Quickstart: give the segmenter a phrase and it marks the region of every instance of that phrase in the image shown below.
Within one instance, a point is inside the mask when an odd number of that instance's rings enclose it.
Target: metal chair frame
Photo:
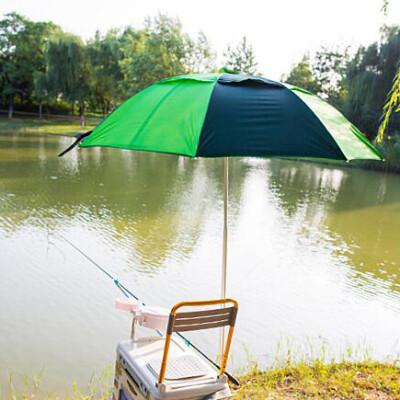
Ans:
[[[198,330],[229,326],[229,330],[224,351],[222,355],[219,375],[221,375],[225,372],[237,314],[238,306],[237,301],[229,298],[224,299],[203,301],[195,301],[181,302],[177,304],[171,309],[165,342],[163,357],[159,376],[158,385],[164,382],[172,333]],[[207,310],[176,313],[181,307],[195,307],[219,305],[226,305],[228,302],[234,306]]]

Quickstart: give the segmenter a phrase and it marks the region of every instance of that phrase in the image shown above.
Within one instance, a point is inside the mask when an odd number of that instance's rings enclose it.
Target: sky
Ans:
[[[147,16],[153,16],[160,12],[180,19],[186,32],[194,36],[200,31],[204,32],[219,55],[218,63],[222,66],[222,55],[228,44],[236,45],[244,35],[253,46],[258,63],[258,70],[266,77],[279,80],[283,73],[287,73],[293,64],[299,61],[306,52],[313,52],[322,46],[335,47],[366,45],[379,39],[379,29],[383,23],[400,25],[400,0],[391,0],[387,17],[381,12],[382,0],[272,0],[244,2],[206,0],[194,2],[189,0],[116,0],[108,1],[96,0],[0,0],[0,14],[15,11],[35,21],[52,21],[61,26],[65,31],[77,34],[87,40],[98,30],[103,33],[112,28],[130,25],[140,27]]]

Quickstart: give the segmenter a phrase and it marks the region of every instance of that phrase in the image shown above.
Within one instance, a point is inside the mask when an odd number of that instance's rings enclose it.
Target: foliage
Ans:
[[[195,41],[191,41],[190,52],[187,61],[187,68],[189,72],[196,73],[208,73],[213,72],[217,70],[215,62],[216,62],[216,55],[212,49],[211,45],[207,37],[203,32],[199,32],[199,33]]]
[[[313,64],[313,72],[317,81],[318,81],[321,87],[320,94],[331,104],[339,108],[347,94],[347,91],[345,87],[345,82],[346,67],[348,62],[349,56],[347,48],[342,51],[335,49],[331,49],[324,47],[322,49],[316,52]]]
[[[121,58],[120,44],[117,30],[110,30],[103,38],[98,31],[94,38],[87,43],[86,50],[89,64],[91,68],[91,72],[88,83],[89,87],[88,99],[91,104],[93,109],[100,107],[103,115],[111,109],[117,106],[122,96],[122,91],[119,83],[122,79],[122,71],[119,63]]]
[[[41,104],[44,100],[49,98],[50,88],[49,83],[46,72],[40,71],[35,71],[33,77],[34,84],[34,88],[32,94],[33,98],[36,100]]]
[[[400,109],[400,62],[394,76],[392,86],[388,93],[386,102],[383,108],[383,114],[381,119],[381,123],[378,130],[377,142],[381,144],[385,137],[385,134],[389,126],[390,119],[392,115],[393,111],[398,112]],[[383,1],[382,9],[386,16],[388,10],[389,2],[388,0]]]
[[[35,73],[44,71],[44,52],[45,44],[48,39],[58,28],[53,23],[43,22],[33,22],[14,12],[5,15],[5,16],[0,22],[0,94],[3,98],[8,96],[10,107],[10,116],[12,116],[12,111],[15,95],[19,95],[23,101],[28,101],[31,99],[35,84]]]
[[[90,92],[89,84],[90,80],[91,69],[84,44],[78,36],[62,33],[50,41],[48,50],[46,55],[47,61],[48,78],[51,89],[56,95],[60,96],[73,104],[77,102],[80,109],[80,115],[82,116],[85,105],[85,101],[88,97]]]
[[[342,108],[345,114],[367,133],[370,138],[374,138],[378,130],[382,106],[385,103],[386,93],[390,92],[392,85],[392,80],[397,71],[400,54],[400,27],[384,27],[382,30],[382,35],[380,43],[374,43],[367,47],[360,47],[355,55],[348,63],[346,70],[345,83],[348,95],[344,101]],[[388,127],[393,130],[399,122],[399,118],[394,118]]]
[[[140,30],[130,26],[124,30],[112,29],[103,36],[98,33],[85,43],[79,36],[65,33],[53,23],[33,22],[16,13],[6,14],[0,21],[0,104],[8,104],[12,110],[15,99],[20,109],[28,109],[34,104],[38,104],[41,112],[43,103],[47,109],[62,102],[69,102],[72,113],[78,107],[82,119],[86,108],[99,111],[104,115],[134,93],[165,77],[193,72],[207,72],[215,70],[215,55],[206,36],[201,31],[194,40],[185,33],[179,20],[160,14],[153,18],[148,18]]]
[[[389,167],[394,164],[398,164],[398,160],[400,160],[400,136],[399,132],[389,136],[383,141],[376,143],[376,146],[379,152],[381,153]]]
[[[386,93],[390,92],[392,85],[392,78],[399,72],[400,45],[400,27],[382,27],[381,34],[381,39],[379,43],[373,43],[366,47],[360,46],[355,53],[350,55],[347,48],[342,51],[323,48],[316,52],[310,60],[308,56],[292,68],[288,76],[284,78],[287,82],[304,88],[319,95],[341,111],[371,139],[375,138],[377,134],[381,115],[382,106],[385,102]],[[388,120],[393,111],[398,111],[400,103],[399,91],[400,87],[400,77],[394,84],[385,108],[386,113],[379,131],[379,138],[383,137],[384,131],[390,129],[394,135],[400,120],[398,116]]]
[[[283,76],[282,80],[292,85],[300,87],[309,91],[313,93],[319,93],[321,90],[321,85],[311,70],[310,67],[309,56],[304,56],[301,62],[292,67],[291,71],[287,77]]]
[[[390,117],[392,116],[393,110],[397,113],[400,109],[400,65],[399,68],[394,79],[393,85],[388,95],[388,99],[383,108],[383,112],[382,121],[378,131],[377,142],[380,143],[382,142],[385,136],[385,133],[389,125]]]
[[[225,66],[230,69],[239,72],[252,75],[258,75],[257,68],[258,63],[256,61],[254,52],[252,47],[245,36],[244,36],[237,46],[233,49],[229,44],[226,51],[224,54],[225,62]]]
[[[301,87],[315,94],[319,94],[329,102],[336,107],[340,106],[346,95],[346,90],[344,86],[344,79],[346,67],[348,59],[348,52],[346,48],[343,52],[338,50],[334,50],[323,47],[317,51],[311,61],[308,54],[304,56],[301,61],[293,66],[288,76],[283,76],[281,79],[290,84]]]
[[[189,55],[192,43],[188,35],[182,32],[182,27],[179,21],[168,17],[164,15],[160,14],[154,18],[148,18],[143,29],[137,30],[130,28],[125,31],[122,38],[122,46],[123,58],[120,62],[121,69],[124,76],[123,85],[124,91],[127,95],[131,95],[141,90],[157,81],[169,76],[184,74],[188,72]]]

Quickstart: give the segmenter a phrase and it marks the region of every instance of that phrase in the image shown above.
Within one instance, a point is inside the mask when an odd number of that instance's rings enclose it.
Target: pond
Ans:
[[[187,159],[175,156],[104,149],[77,150],[60,159],[56,155],[71,143],[70,137],[4,134],[0,134],[0,369],[3,386],[9,373],[34,375],[42,373],[43,385],[51,390],[66,391],[76,379],[79,384],[87,382],[92,374],[113,363],[117,342],[129,336],[130,317],[114,309],[115,298],[121,295],[112,282],[66,242],[64,236],[118,278],[146,303],[169,307],[182,300],[218,298],[220,294],[222,235],[222,159]],[[400,354],[400,176],[337,166],[284,160],[237,158],[230,161],[228,295],[239,300],[240,307],[229,369],[236,370],[255,360],[264,368],[289,347],[298,357],[303,354],[360,357],[370,355],[378,359],[395,358]],[[218,351],[218,331],[205,331],[187,335],[214,359]]]

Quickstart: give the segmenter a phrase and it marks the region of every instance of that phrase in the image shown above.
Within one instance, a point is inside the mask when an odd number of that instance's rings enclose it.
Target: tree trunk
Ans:
[[[13,116],[14,108],[14,93],[11,93],[10,96],[10,100],[8,113],[8,117],[10,120]]]
[[[50,112],[50,107],[49,109],[50,100],[48,96],[45,103],[45,108],[46,118],[49,118]]]
[[[84,111],[84,107],[85,106],[81,105],[79,107],[79,118],[80,124],[81,126],[85,126]]]
[[[39,105],[39,118],[42,119],[43,117],[43,106],[41,102]]]

